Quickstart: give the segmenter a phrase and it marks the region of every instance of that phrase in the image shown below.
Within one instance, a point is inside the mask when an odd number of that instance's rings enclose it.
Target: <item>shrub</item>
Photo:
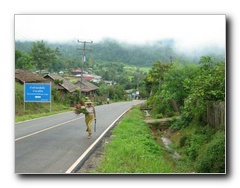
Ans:
[[[158,118],[156,119],[163,118],[163,114],[161,113],[159,114],[158,114],[154,117]]]
[[[195,134],[193,135],[192,135],[189,141],[189,146],[186,150],[187,155],[188,155],[191,160],[195,160],[198,156],[200,152],[199,151],[206,143],[207,137],[206,139],[206,135],[202,134]]]
[[[224,173],[225,171],[225,135],[223,131],[218,131],[214,136],[214,137],[211,142],[208,143],[205,150],[200,154],[197,160],[195,167],[197,172],[200,173]]]
[[[183,127],[185,127],[189,125],[190,121],[188,117],[187,117],[185,113],[182,113],[181,118],[179,119],[174,118],[171,122],[171,131],[174,131],[172,132],[179,130]]]
[[[179,143],[179,147],[182,148],[185,144],[188,138],[187,139],[187,135],[186,137],[185,135],[181,137]]]

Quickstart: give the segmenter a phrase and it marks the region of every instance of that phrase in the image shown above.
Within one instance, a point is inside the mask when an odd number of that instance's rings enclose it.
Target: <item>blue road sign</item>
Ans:
[[[51,84],[49,83],[25,83],[24,86],[24,102],[51,102]]]

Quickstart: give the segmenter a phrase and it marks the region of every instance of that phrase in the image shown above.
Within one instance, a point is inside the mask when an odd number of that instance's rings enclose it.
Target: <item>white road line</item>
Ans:
[[[84,117],[80,117],[78,118],[64,122],[53,126],[49,127],[45,129],[43,129],[39,131],[33,133],[20,137],[14,140],[17,141],[18,141],[25,138],[38,134],[51,129],[58,127],[65,124],[69,123],[73,121],[75,121],[81,118],[82,118]]]
[[[100,135],[88,149],[78,158],[76,162],[72,163],[74,164],[64,173],[70,174],[68,173],[72,173],[72,172],[77,166],[84,158],[98,142],[107,132],[123,115],[129,110],[132,108],[130,106],[130,108],[123,112],[109,127]]]
[[[37,118],[26,120],[18,122],[15,122],[15,125],[23,123],[30,121],[37,120],[50,117],[54,116],[63,115],[61,114],[71,113],[71,111],[67,111],[69,112],[63,112],[58,114],[48,115],[50,116],[45,116]]]

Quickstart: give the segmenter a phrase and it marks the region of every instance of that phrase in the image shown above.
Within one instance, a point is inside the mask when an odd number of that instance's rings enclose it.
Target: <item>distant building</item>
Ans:
[[[134,99],[135,97],[135,93],[133,89],[128,89],[130,90],[125,90],[126,94],[127,95],[129,99]]]
[[[87,81],[90,81],[94,79],[94,76],[89,74],[83,74],[83,79]]]
[[[39,70],[41,71],[38,70],[36,71],[35,72],[35,73],[43,75],[45,74],[49,74],[50,72],[47,70]]]
[[[104,83],[107,85],[116,85],[116,82],[104,80]]]
[[[83,75],[79,74],[75,75],[75,77],[77,77],[81,78],[82,75],[83,77],[83,79],[87,81],[92,81],[98,83],[100,82],[101,78],[100,76],[95,76],[90,74],[84,73]]]
[[[77,87],[69,81],[66,79],[57,74],[48,74],[43,77],[52,83],[52,87],[56,88],[58,90],[63,94],[68,93],[68,92],[71,93],[75,92]]]
[[[80,68],[76,68],[78,69],[71,69],[70,72],[71,73],[74,75],[81,75],[82,71]]]
[[[82,81],[82,83],[80,79],[79,81],[74,84],[76,87],[80,87],[80,89],[84,96],[90,96],[94,95],[96,91],[98,88],[98,87],[91,83],[85,80]]]
[[[40,76],[28,70],[20,69],[16,69],[15,72],[15,81],[16,81],[22,84],[25,82],[28,83],[45,83],[50,82],[44,78],[43,78]]]
[[[99,83],[101,80],[101,76],[94,76],[93,80],[90,80],[95,83]]]

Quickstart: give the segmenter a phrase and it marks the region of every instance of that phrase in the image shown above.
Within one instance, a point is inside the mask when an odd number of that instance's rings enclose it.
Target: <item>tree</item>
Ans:
[[[166,72],[172,65],[172,63],[163,63],[159,61],[158,61],[154,63],[152,68],[147,75],[144,80],[149,93],[154,93],[158,91],[159,90],[159,86],[163,83],[164,77],[164,76]]]
[[[199,71],[195,76],[194,78],[190,80],[191,79],[186,80],[184,84],[184,87],[189,89],[189,94],[184,103],[184,109],[187,115],[198,121],[204,116],[208,102],[213,101],[225,101],[225,64],[222,62],[216,62],[210,57],[202,57],[199,63]]]
[[[64,58],[63,58],[61,53],[59,47],[56,47],[54,51],[55,55],[54,61],[49,65],[49,70],[55,72],[60,72],[58,71],[63,70],[65,69]]]
[[[53,62],[56,57],[55,51],[50,49],[49,47],[46,47],[45,43],[42,41],[36,41],[38,42],[33,42],[33,46],[31,51],[30,54],[32,58],[32,61],[33,63],[40,72],[41,74],[41,70],[42,70],[49,67],[51,62]]]
[[[28,69],[32,67],[31,60],[30,56],[26,53],[23,52],[19,50],[15,50],[15,68],[18,69]]]
[[[188,80],[192,80],[196,74],[198,70],[198,66],[192,63],[185,63],[181,64],[179,63],[175,63],[169,69],[166,73],[164,78],[164,82],[161,88],[161,96],[166,100],[175,100],[179,106],[183,106],[185,98],[188,96],[189,90],[188,88],[184,87],[184,83]]]

